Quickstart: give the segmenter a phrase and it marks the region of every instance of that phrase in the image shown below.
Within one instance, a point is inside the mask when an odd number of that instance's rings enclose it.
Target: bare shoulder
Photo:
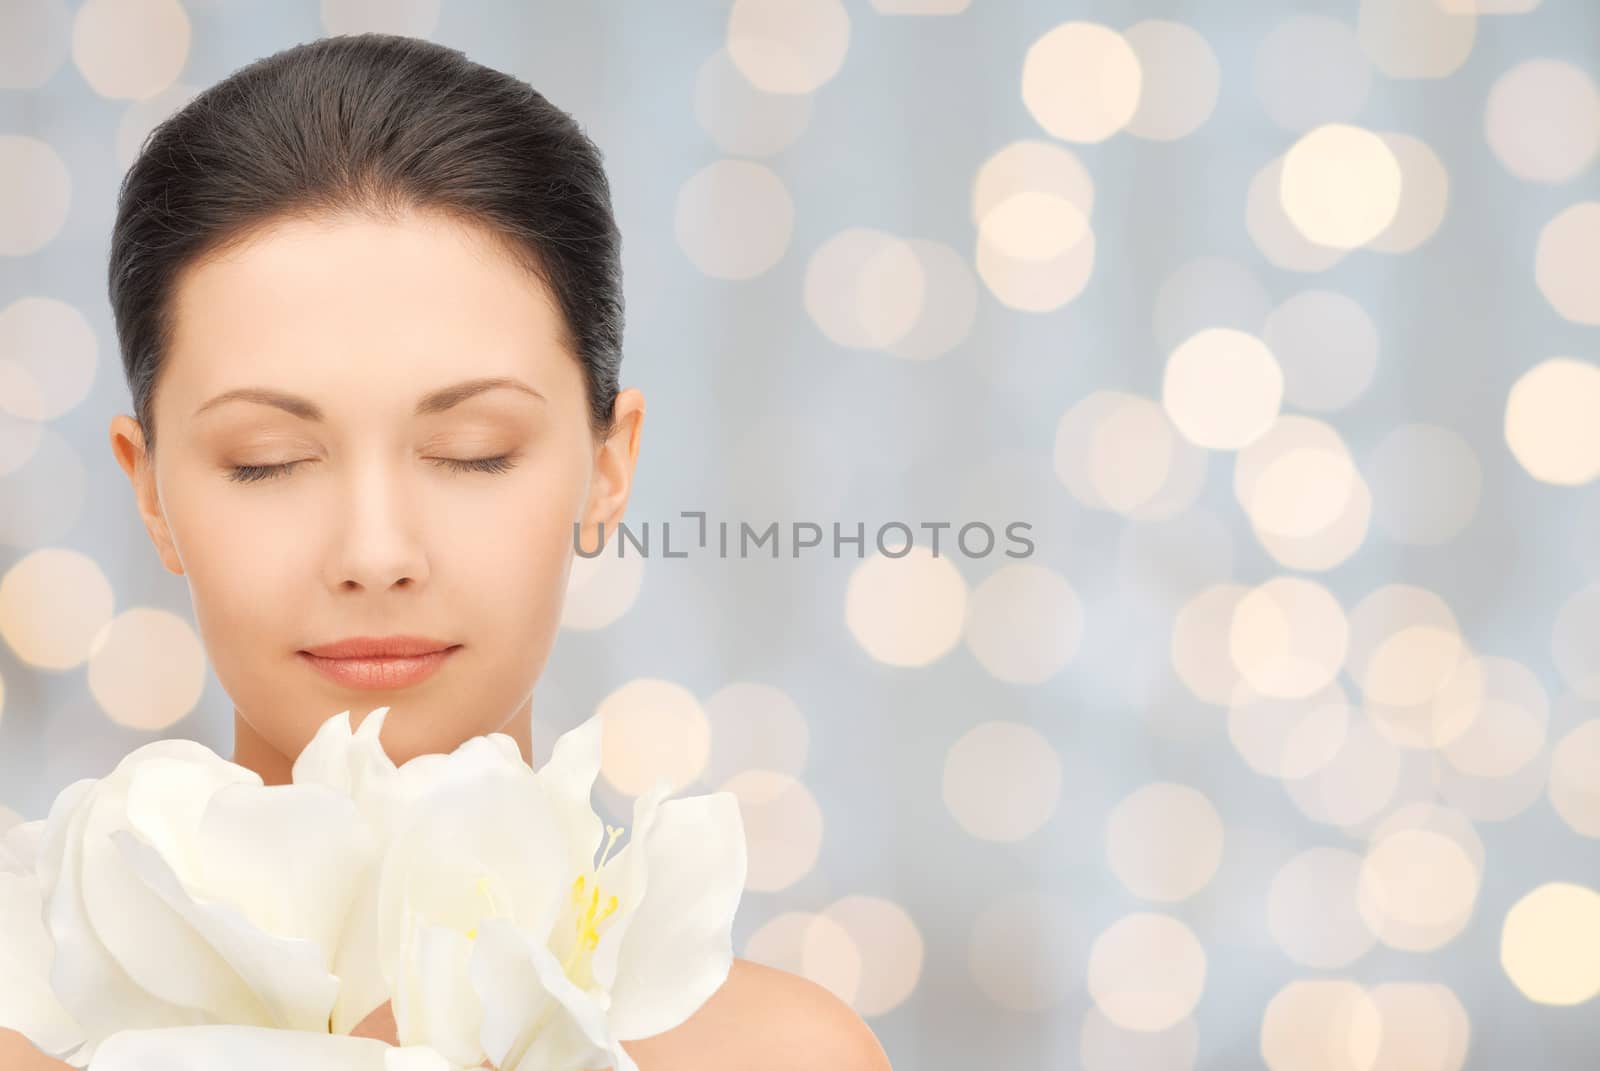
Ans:
[[[61,1068],[71,1068],[72,1065],[43,1054],[21,1034],[4,1028],[0,1028],[0,1067],[10,1071],[54,1071]]]
[[[889,1062],[874,1033],[852,1008],[826,988],[800,976],[745,959],[735,958],[726,981],[686,1022],[661,1034],[624,1043],[624,1048],[644,1071],[891,1071]]]

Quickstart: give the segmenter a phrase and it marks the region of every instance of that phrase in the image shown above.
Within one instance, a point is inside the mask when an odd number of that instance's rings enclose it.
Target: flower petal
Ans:
[[[484,1050],[492,1062],[503,1071],[578,1071],[612,1058],[613,1044],[601,1006],[595,998],[574,986],[546,945],[504,920],[485,921],[470,966],[473,983],[485,1009],[481,1036]],[[618,1060],[615,1071],[627,1071]]]
[[[343,927],[357,891],[376,861],[376,840],[351,799],[327,787],[315,785],[283,785],[264,787],[238,784],[213,794],[193,841],[202,865],[199,873],[179,876],[203,899],[234,905],[256,927],[278,937],[304,937],[317,943],[329,968]]]
[[[481,1065],[485,1055],[479,1039],[483,1017],[483,1007],[471,984],[469,967],[475,943],[460,932],[444,927],[421,924],[412,927],[402,951],[403,977],[394,994],[394,1012],[399,1040],[403,1043],[430,1046],[457,1065],[469,1067]]]
[[[43,839],[46,821],[42,819],[14,824],[0,836],[0,869],[9,869],[19,872],[33,873],[36,869],[38,855]]]
[[[83,1039],[83,1032],[49,987],[49,974],[55,948],[44,925],[42,896],[37,880],[32,874],[0,873],[0,1026],[20,1032],[44,1053],[60,1055],[76,1047]]]
[[[732,928],[747,874],[746,837],[736,796],[726,791],[662,802],[643,846],[648,860],[648,884],[617,951],[610,1020],[613,1031],[623,1040],[650,1037],[685,1022],[726,980],[733,960]]]
[[[150,847],[125,830],[112,835],[132,870],[213,951],[228,973],[226,981],[231,1002],[222,1012],[213,1013],[213,1022],[304,1030],[326,1031],[330,1013],[340,987],[339,979],[328,970],[328,952],[311,938],[273,935],[252,924],[237,908],[225,902],[199,903],[190,897],[166,862]],[[184,970],[187,965],[176,962],[171,969]]]
[[[279,1071],[291,1067],[298,1071],[451,1071],[451,1065],[441,1054],[418,1048],[395,1048],[378,1039],[239,1025],[209,1025],[180,1028],[125,1030],[102,1042],[91,1071]]]
[[[592,791],[601,767],[602,756],[603,720],[598,714],[560,736],[553,745],[550,758],[538,773],[539,781],[554,805],[567,834],[577,873],[586,873],[594,868],[596,853],[604,833],[604,823],[591,804]]]
[[[647,893],[650,858],[644,850],[664,799],[673,789],[668,779],[662,775],[648,792],[634,799],[631,833],[625,845],[610,858],[597,874],[597,881],[618,897],[618,912],[601,935],[590,960],[590,971],[595,984],[609,994],[616,976],[618,951],[633,921],[634,915]]]
[[[56,945],[49,978],[53,991],[86,1033],[85,1045],[67,1058],[78,1067],[92,1059],[99,1040],[120,1030],[135,1027],[195,1025],[205,1021],[203,1013],[162,1001],[134,983],[107,951],[89,925],[81,894],[82,833],[98,781],[88,780],[75,783],[59,794],[51,809],[40,853],[39,870],[45,903],[45,924]]]

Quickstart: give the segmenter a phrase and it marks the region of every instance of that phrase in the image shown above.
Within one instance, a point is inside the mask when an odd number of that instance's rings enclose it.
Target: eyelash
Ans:
[[[513,467],[515,455],[508,454],[495,457],[469,460],[451,459],[435,459],[436,463],[460,472],[481,472],[493,474],[504,473]],[[233,466],[227,478],[236,482],[259,482],[287,475],[291,470],[304,462],[296,461],[277,465],[263,466]]]

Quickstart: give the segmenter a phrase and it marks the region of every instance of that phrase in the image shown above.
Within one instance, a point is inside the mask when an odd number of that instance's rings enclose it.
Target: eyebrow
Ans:
[[[491,390],[505,388],[522,391],[545,401],[544,395],[523,381],[508,377],[485,377],[465,381],[433,391],[420,399],[413,414],[419,417],[443,412],[477,395]],[[264,387],[244,387],[226,391],[212,398],[194,411],[196,416],[228,401],[245,401],[276,407],[300,419],[315,422],[324,422],[327,416],[317,404],[304,397]]]

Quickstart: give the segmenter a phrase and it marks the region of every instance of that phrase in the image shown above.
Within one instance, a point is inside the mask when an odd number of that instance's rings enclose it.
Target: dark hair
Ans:
[[[121,184],[109,258],[109,295],[128,385],[148,449],[155,450],[153,397],[172,338],[175,285],[183,270],[286,219],[356,213],[391,219],[422,208],[486,228],[512,256],[548,288],[562,313],[563,344],[583,367],[593,433],[609,437],[620,366],[624,315],[620,246],[600,151],[572,118],[520,79],[469,60],[458,50],[401,35],[334,36],[289,48],[245,66],[201,93],[149,133]]]

